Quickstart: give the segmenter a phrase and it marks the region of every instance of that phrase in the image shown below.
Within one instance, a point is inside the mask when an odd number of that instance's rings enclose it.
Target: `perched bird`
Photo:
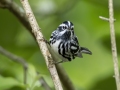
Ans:
[[[92,52],[90,50],[84,47],[81,47],[79,44],[77,36],[74,34],[74,26],[72,22],[68,21],[65,21],[61,24],[60,24],[56,30],[52,32],[49,42],[50,45],[52,49],[61,60],[61,61],[56,62],[56,63],[60,63],[73,60],[74,59],[76,58],[74,57],[78,57],[82,58],[82,56],[83,58],[82,53],[90,54],[91,56]]]

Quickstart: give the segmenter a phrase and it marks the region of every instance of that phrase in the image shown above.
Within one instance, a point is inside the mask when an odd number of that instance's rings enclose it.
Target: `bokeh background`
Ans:
[[[75,86],[77,90],[116,90],[116,86],[114,76],[114,71],[111,50],[110,36],[109,23],[106,21],[104,21],[100,19],[99,20],[99,16],[109,17],[108,2],[108,0],[29,0],[30,4],[32,8],[39,25],[41,28],[45,38],[46,38],[48,41],[51,34],[51,32],[57,28],[59,24],[66,20],[71,20],[74,24],[75,29],[75,33],[78,37],[81,46],[87,47],[88,48],[92,51],[93,55],[83,55],[84,58],[77,58],[71,62],[63,63],[62,65],[68,75]],[[18,20],[9,10],[0,8],[0,45],[9,51],[25,59],[29,65],[28,75],[28,79],[27,82],[29,87],[35,86],[35,88],[30,90],[45,90],[39,85],[38,85],[37,81],[35,82],[36,71],[40,72],[40,75],[43,76],[50,87],[54,88],[54,86],[50,76],[50,74],[47,68],[43,57],[40,51],[36,42],[30,33]],[[8,58],[0,54],[0,90],[24,90],[25,86],[23,84],[23,67],[18,63],[12,61]],[[114,0],[114,18],[116,19],[115,24],[116,40],[117,44],[118,58],[120,58],[120,0]],[[12,0],[15,2],[22,7],[20,2],[18,1],[20,0]]]

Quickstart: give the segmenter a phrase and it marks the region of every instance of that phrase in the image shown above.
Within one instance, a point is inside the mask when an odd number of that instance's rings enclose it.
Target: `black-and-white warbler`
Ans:
[[[62,61],[60,61],[56,63],[60,63],[73,60],[74,59],[76,58],[74,57],[78,57],[82,58],[82,53],[90,54],[91,56],[92,52],[90,50],[84,47],[80,47],[77,37],[74,33],[74,26],[72,22],[68,21],[65,21],[61,24],[60,24],[56,30],[52,32],[49,42],[51,47],[53,50],[61,60]]]

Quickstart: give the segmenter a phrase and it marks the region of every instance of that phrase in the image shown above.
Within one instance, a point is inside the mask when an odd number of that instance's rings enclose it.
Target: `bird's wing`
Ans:
[[[74,53],[75,56],[82,58],[83,57],[81,52],[80,51],[81,46],[80,48],[79,44],[78,39],[76,35],[75,37],[74,35],[73,40],[71,43],[71,49]]]

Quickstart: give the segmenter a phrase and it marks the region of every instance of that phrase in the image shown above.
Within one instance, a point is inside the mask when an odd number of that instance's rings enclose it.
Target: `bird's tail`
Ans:
[[[81,47],[81,48],[80,52],[83,53],[92,55],[92,53],[89,49],[85,47]]]
[[[78,52],[76,56],[82,58],[83,57],[82,54],[83,53],[92,55],[92,52],[88,49],[84,47],[80,47],[79,54]]]

